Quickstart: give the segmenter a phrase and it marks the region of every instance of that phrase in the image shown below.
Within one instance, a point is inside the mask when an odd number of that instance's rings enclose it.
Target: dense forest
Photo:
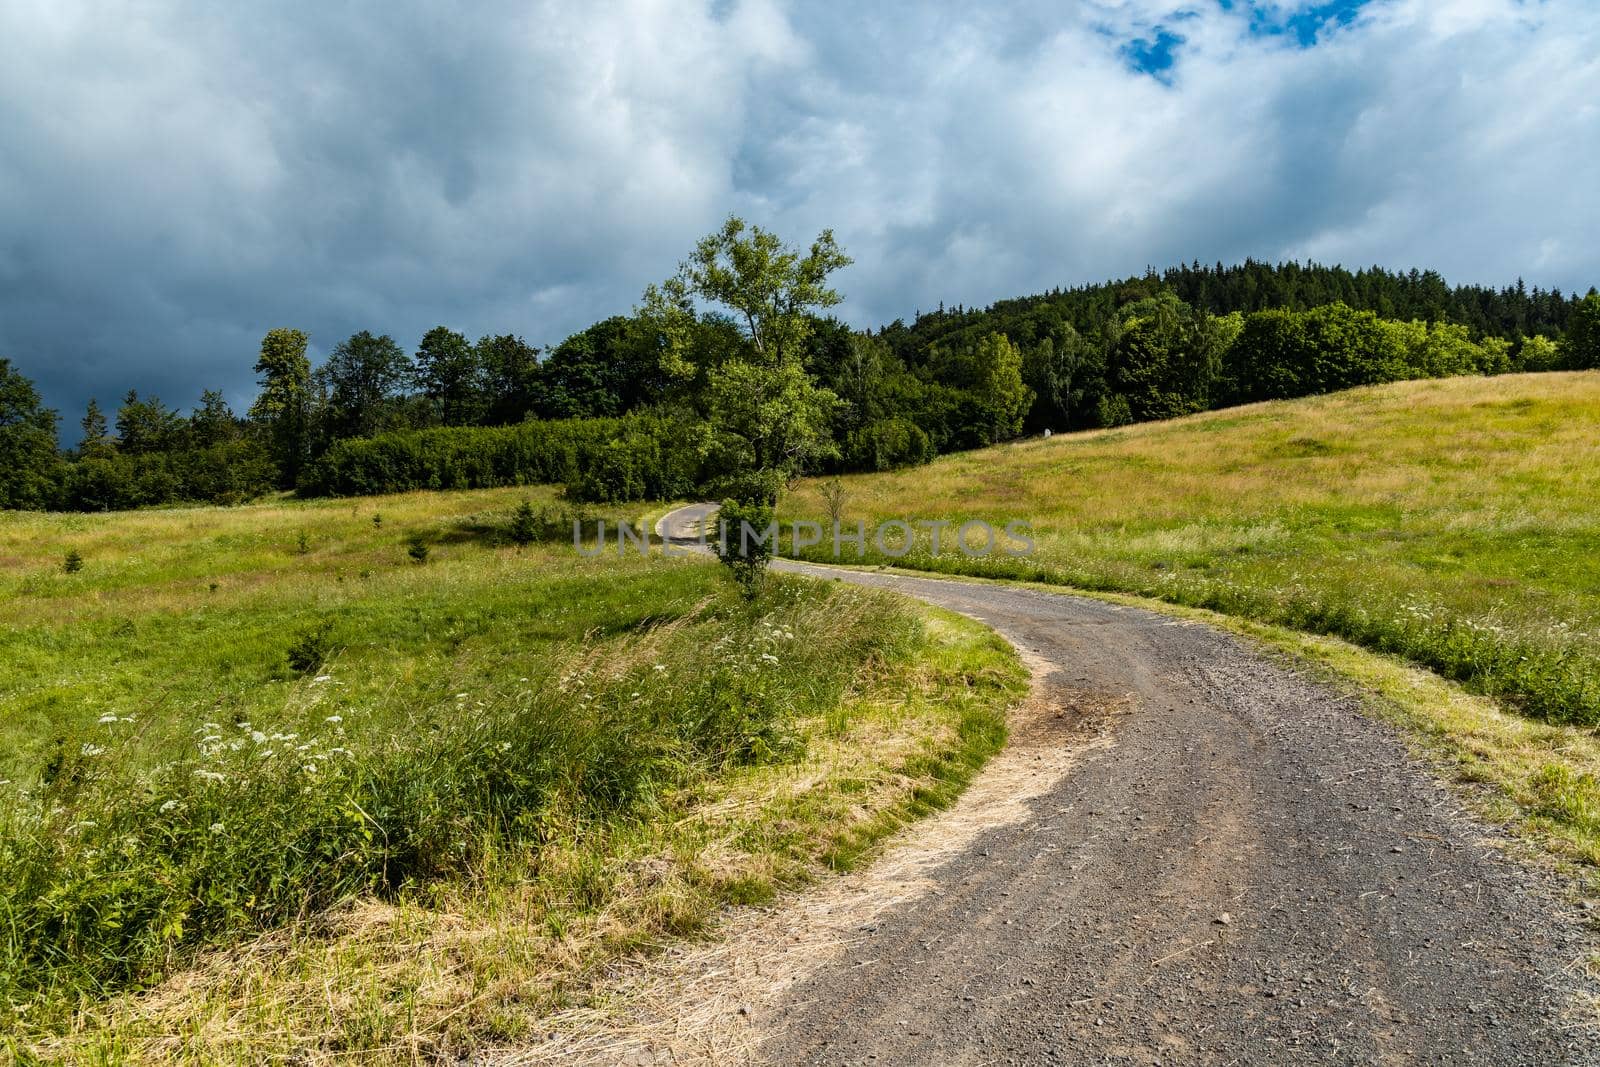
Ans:
[[[1600,298],[1525,287],[1448,286],[1436,272],[1356,271],[1300,263],[1191,266],[1009,300],[981,309],[940,309],[860,332],[823,313],[838,299],[820,280],[845,261],[829,238],[814,280],[797,257],[799,285],[829,298],[800,300],[804,313],[778,317],[784,333],[741,314],[737,298],[706,311],[705,290],[650,291],[634,314],[605,319],[544,350],[510,334],[469,337],[440,325],[407,350],[391,337],[362,331],[340,342],[313,368],[308,336],[289,327],[268,332],[254,362],[261,391],[243,414],[208,389],[187,415],[151,396],[128,392],[111,416],[92,398],[73,448],[58,447],[59,423],[19,368],[0,357],[0,508],[103,510],[176,502],[234,503],[280,488],[319,495],[542,482],[563,482],[575,500],[689,495],[737,467],[821,471],[875,470],[922,463],[943,452],[984,446],[1029,432],[1112,426],[1263,399],[1298,396],[1406,378],[1600,367]],[[734,411],[743,403],[745,460],[718,458],[719,443],[698,430],[711,411]],[[765,404],[777,404],[802,432],[804,448],[775,440]],[[789,368],[756,380],[739,368]],[[787,343],[783,356],[763,350],[767,344]]]

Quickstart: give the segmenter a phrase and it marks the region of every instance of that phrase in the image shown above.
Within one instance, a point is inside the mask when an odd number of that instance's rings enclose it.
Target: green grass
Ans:
[[[947,801],[1004,737],[1004,707],[1022,690],[1022,669],[1005,645],[968,622],[930,616],[891,596],[825,583],[782,580],[747,605],[710,561],[578,556],[559,536],[519,550],[506,537],[513,508],[526,496],[553,507],[543,490],[505,490],[93,516],[6,515],[0,522],[7,624],[1,634],[0,1009],[16,1055],[75,1060],[316,1058],[357,1052],[378,1058],[465,1054],[483,1042],[523,1036],[602,961],[698,930],[721,905],[754,901],[858,855],[899,822]]]
[[[1412,382],[1208,413],[1176,421],[1029,441],[944,458],[917,470],[847,478],[846,520],[916,519],[1031,523],[1037,547],[1029,558],[971,559],[948,550],[934,557],[926,533],[905,559],[893,561],[869,549],[869,561],[951,573],[1025,579],[1092,590],[1117,591],[1343,638],[1436,671],[1537,720],[1591,726],[1600,722],[1600,376],[1589,372]],[[783,517],[819,519],[826,513],[815,483],[790,496]]]

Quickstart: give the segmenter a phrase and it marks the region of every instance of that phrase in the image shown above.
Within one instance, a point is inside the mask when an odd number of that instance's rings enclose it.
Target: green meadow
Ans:
[[[980,628],[871,591],[785,579],[748,604],[711,561],[574,552],[569,515],[546,489],[510,489],[91,515],[6,514],[0,521],[5,626],[0,631],[0,930],[0,1007],[15,1055],[74,1060],[285,1056],[455,1054],[522,1035],[550,1007],[582,993],[584,975],[605,960],[698,929],[719,907],[754,900],[852,859],[900,821],[945,802],[1004,737],[1004,708],[1021,690],[1023,673],[1008,649]],[[513,543],[512,510],[526,498],[541,516],[533,541]],[[396,966],[437,951],[439,967]],[[639,515],[615,508],[583,516],[615,520]]]

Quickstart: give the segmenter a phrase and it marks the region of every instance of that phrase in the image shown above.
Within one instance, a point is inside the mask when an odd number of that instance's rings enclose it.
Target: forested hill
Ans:
[[[911,364],[929,344],[964,344],[990,332],[1002,332],[1021,345],[1040,340],[1067,322],[1083,333],[1096,333],[1121,307],[1167,290],[1189,305],[1216,315],[1274,309],[1304,310],[1337,302],[1390,319],[1450,323],[1465,326],[1477,336],[1501,337],[1516,342],[1525,336],[1562,334],[1582,295],[1526,286],[1521,279],[1509,286],[1450,285],[1436,270],[1391,271],[1377,266],[1352,272],[1341,266],[1291,262],[1276,264],[1250,260],[1236,266],[1190,264],[1144,275],[1003,300],[983,309],[958,307],[917,314],[910,326],[899,320],[877,331],[899,358]]]
[[[804,261],[763,233],[758,249],[730,219],[727,241],[749,243],[742,270],[708,271],[698,306],[681,275],[670,297],[652,285],[634,314],[609,317],[544,350],[512,334],[468,335],[441,324],[408,347],[389,335],[365,329],[331,345],[320,366],[312,366],[310,336],[289,326],[270,330],[253,358],[261,390],[240,416],[212,389],[187,416],[153,396],[129,391],[114,412],[103,412],[91,391],[77,447],[59,448],[58,421],[20,367],[0,354],[0,508],[112,509],[181,501],[233,502],[277,488],[340,494],[562,481],[576,500],[612,500],[693,495],[777,455],[784,473],[885,470],[1035,432],[1118,426],[1237,404],[1330,392],[1364,384],[1459,375],[1600,368],[1600,292],[1581,297],[1523,286],[1450,286],[1435,272],[1356,271],[1301,263],[1191,266],[999,302],[985,309],[945,308],[865,332],[826,314],[841,298],[817,280],[846,261],[826,235],[827,262]],[[701,431],[720,418],[733,427],[715,449]]]

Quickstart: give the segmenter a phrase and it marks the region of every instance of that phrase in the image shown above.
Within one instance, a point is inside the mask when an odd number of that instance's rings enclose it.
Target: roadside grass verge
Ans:
[[[8,741],[0,832],[0,1028],[13,1058],[89,1062],[459,1058],[491,1044],[531,1039],[546,1011],[579,996],[603,964],[701,929],[719,907],[760,901],[831,866],[845,866],[896,825],[946,802],[1004,738],[1004,709],[1025,687],[1025,671],[1002,641],[968,621],[924,613],[899,598],[829,583],[779,579],[756,605],[744,604],[709,561],[580,556],[558,540],[514,548],[501,535],[514,506],[536,489],[112,515],[6,517],[0,539],[17,611],[6,627],[0,726]],[[85,567],[69,575],[58,560],[77,545]],[[405,546],[419,536],[431,549],[421,563]]]
[[[1325,681],[1359,699],[1368,714],[1399,727],[1417,755],[1433,765],[1443,777],[1463,787],[1477,813],[1487,821],[1504,826],[1557,859],[1591,869],[1568,868],[1589,896],[1600,899],[1600,894],[1600,806],[1600,734],[1588,727],[1537,721],[1505,709],[1492,699],[1394,656],[1375,653],[1341,639],[1130,596],[1100,593],[1091,595],[1125,605],[1163,612],[1231,631],[1288,657],[1291,663],[1312,666]]]
[[[1341,638],[1428,668],[1533,719],[1559,724],[1600,726],[1600,441],[1600,372],[1398,383],[1320,397],[1222,410],[1168,422],[1034,440],[940,459],[924,469],[846,478],[845,524],[924,519],[950,522],[938,556],[924,530],[900,559],[869,547],[864,561],[936,572],[1037,581],[1085,590],[1122,592]],[[1030,522],[1035,549],[1027,558],[967,558],[949,546],[955,528],[968,519]],[[785,501],[782,518],[822,521],[827,512],[816,483],[807,483]],[[831,545],[802,555],[827,563]]]
[[[362,896],[231,948],[202,955],[153,989],[78,1011],[67,1029],[35,1038],[27,1054],[73,1062],[214,1062],[287,1058],[298,1062],[451,1060],[491,1046],[538,1040],[540,1018],[559,1007],[583,1002],[592,981],[620,959],[707,931],[720,908],[770,900],[777,892],[853,863],[897,827],[947,804],[1005,739],[1004,712],[1026,690],[1026,673],[1007,645],[977,623],[933,611],[908,621],[899,600],[848,587],[783,579],[775,595],[807,604],[822,596],[830,629],[846,604],[876,630],[888,605],[902,645],[852,671],[848,692],[793,710],[788,758],[737,763],[664,782],[647,805],[603,813],[580,803],[553,803],[542,812],[540,840],[485,834],[477,856],[457,876],[433,880],[389,898]],[[796,627],[794,614],[779,612],[773,622],[786,656],[801,642],[827,644],[824,632]],[[630,652],[652,663],[663,661],[659,640],[639,638]],[[812,660],[797,668],[813,679],[822,665]]]

